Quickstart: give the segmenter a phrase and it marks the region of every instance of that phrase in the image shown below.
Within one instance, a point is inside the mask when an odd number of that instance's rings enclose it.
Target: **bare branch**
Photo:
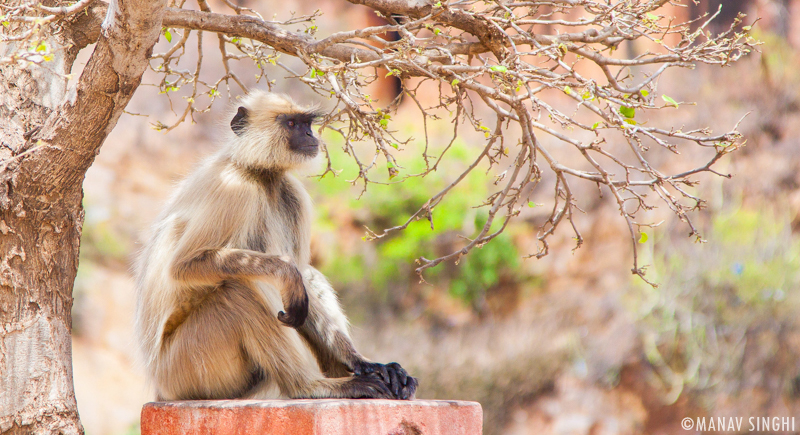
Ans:
[[[166,95],[191,84],[178,124],[198,112],[197,97],[207,96],[212,103],[221,85],[232,80],[244,91],[245,86],[235,73],[234,61],[254,62],[260,70],[257,78],[271,86],[267,71],[274,64],[322,96],[333,98],[336,104],[322,125],[343,137],[343,151],[351,156],[359,171],[352,183],[363,183],[364,192],[370,183],[395,183],[434,172],[463,129],[471,127],[488,139],[479,155],[451,183],[419,207],[403,224],[376,233],[368,229],[368,238],[377,239],[403,229],[416,219],[430,219],[434,209],[478,165],[485,162],[490,168],[509,165],[494,181],[503,187],[485,198],[490,215],[484,228],[456,251],[435,259],[420,258],[419,271],[459,257],[497,236],[521,210],[517,204],[546,176],[554,180],[553,209],[539,233],[538,258],[549,252],[548,239],[564,221],[569,221],[578,247],[584,241],[576,224],[579,210],[576,185],[584,180],[610,191],[633,240],[633,272],[645,279],[637,251],[637,229],[650,224],[636,220],[637,213],[652,209],[659,200],[698,234],[688,214],[705,204],[686,187],[697,184],[693,177],[706,172],[728,178],[713,166],[742,144],[737,123],[731,130],[718,135],[703,127],[689,129],[659,125],[659,118],[647,116],[684,105],[656,92],[659,78],[671,68],[692,68],[699,64],[726,66],[753,51],[756,44],[740,16],[721,35],[709,35],[706,25],[716,16],[680,23],[657,15],[666,0],[642,2],[599,2],[587,0],[553,0],[545,2],[479,2],[475,0],[420,2],[405,0],[347,0],[374,10],[386,20],[386,24],[339,31],[317,39],[314,21],[320,13],[277,21],[265,21],[257,12],[225,2],[235,15],[213,13],[205,0],[198,0],[201,11],[167,7],[163,21],[164,29],[182,32],[180,40],[165,53],[153,55],[153,70],[164,77],[158,85]],[[400,100],[379,103],[365,93],[366,86],[378,79],[377,67],[404,81],[404,93],[422,116],[425,141],[421,154],[425,170],[406,174],[394,151],[413,146],[412,138],[391,127]],[[191,33],[216,32],[225,75],[207,84],[200,79],[202,52],[194,69],[181,65]],[[87,6],[84,0],[75,4],[46,9],[18,5],[5,9],[13,28],[0,35],[32,44],[42,32],[29,24],[56,13],[66,15]],[[691,166],[671,173],[653,164],[648,146],[654,144],[676,155],[690,145],[709,153]],[[444,116],[453,120],[453,136],[438,157],[431,160],[430,124]],[[21,49],[0,63],[31,63],[46,67],[46,49]],[[621,44],[636,40],[644,41],[649,48],[630,58],[612,54]],[[308,69],[295,71],[277,58],[285,54],[300,59]],[[585,64],[604,72],[600,79],[581,75]],[[375,147],[360,156],[355,143],[369,140]],[[438,102],[426,107],[431,98],[419,94],[438,88]],[[299,24],[307,26],[305,34],[286,30]],[[495,119],[494,129],[481,122],[487,115]],[[396,42],[384,37],[388,31],[400,36]],[[329,160],[325,173],[335,172]],[[574,154],[564,159],[565,148]],[[491,226],[499,218],[499,229]]]

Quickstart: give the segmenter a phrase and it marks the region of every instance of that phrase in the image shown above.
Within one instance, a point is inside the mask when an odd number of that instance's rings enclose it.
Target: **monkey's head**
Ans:
[[[316,107],[300,106],[287,96],[259,91],[254,91],[243,98],[230,124],[232,130],[235,135],[231,150],[233,159],[242,164],[263,168],[284,170],[295,168],[314,158],[319,152],[320,141],[313,133],[311,125],[321,114]]]

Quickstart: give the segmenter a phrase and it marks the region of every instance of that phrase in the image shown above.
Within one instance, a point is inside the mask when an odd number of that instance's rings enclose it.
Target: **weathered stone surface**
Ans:
[[[146,404],[143,408],[141,422],[141,435],[205,434],[228,435],[262,434],[270,435],[480,435],[482,431],[482,409],[477,402],[426,400],[398,401],[390,400],[354,400],[321,399],[317,400],[280,400],[258,401],[242,400],[155,402]]]

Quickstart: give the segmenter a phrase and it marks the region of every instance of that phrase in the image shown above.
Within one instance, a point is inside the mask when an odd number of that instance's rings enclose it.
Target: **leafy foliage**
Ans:
[[[376,255],[368,260],[364,255],[335,256],[325,268],[336,279],[345,284],[367,277],[373,290],[387,297],[398,281],[403,282],[415,280],[409,266],[420,253],[435,253],[451,245],[456,234],[473,232],[487,221],[487,210],[469,206],[486,195],[487,189],[485,178],[476,172],[465,179],[459,194],[451,196],[438,207],[430,220],[421,220],[411,223],[403,234],[376,240]],[[352,186],[346,182],[357,174],[357,168],[342,159],[334,163],[346,165],[339,177],[325,176],[319,182],[320,197],[317,201],[320,208],[326,211],[321,220],[323,229],[341,198],[350,198],[347,209],[360,211],[357,224],[367,227],[384,227],[402,224],[408,214],[413,212],[417,205],[429,197],[432,190],[440,189],[448,183],[447,175],[451,169],[469,160],[471,150],[459,140],[452,145],[450,161],[438,171],[429,175],[424,179],[416,178],[392,185],[373,184],[358,200],[351,195]],[[493,286],[497,285],[503,276],[516,278],[522,256],[508,234],[504,234],[495,241],[482,247],[459,261],[456,267],[432,271],[425,279],[448,288],[450,295],[468,305],[475,306]],[[424,168],[423,163],[419,162],[405,169],[412,171]],[[336,137],[331,137],[330,148],[341,144]]]

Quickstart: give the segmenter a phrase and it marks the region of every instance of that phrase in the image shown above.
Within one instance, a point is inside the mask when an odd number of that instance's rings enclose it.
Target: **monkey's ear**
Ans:
[[[248,111],[245,107],[241,106],[238,109],[237,114],[233,118],[230,124],[233,132],[237,135],[242,135],[247,123]]]

